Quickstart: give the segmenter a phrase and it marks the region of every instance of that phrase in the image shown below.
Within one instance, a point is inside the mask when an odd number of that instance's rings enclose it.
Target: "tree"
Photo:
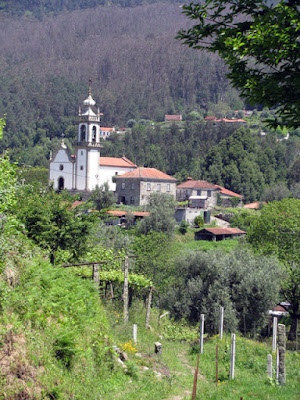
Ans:
[[[92,201],[93,205],[94,206],[96,210],[100,211],[103,209],[109,208],[112,204],[116,202],[116,198],[114,192],[111,191],[107,182],[104,183],[104,184],[99,187],[97,186],[93,191],[91,195],[89,200]]]
[[[58,251],[63,250],[68,250],[70,254],[70,259],[78,259],[86,250],[87,245],[86,241],[89,230],[90,224],[87,216],[83,214],[78,214],[71,208],[72,202],[67,200],[50,188],[49,190],[34,188],[26,186],[20,191],[17,201],[15,212],[18,218],[25,226],[28,236],[42,248],[49,252],[51,264],[54,264]]]
[[[204,3],[195,2],[183,6],[183,13],[190,19],[198,22],[188,30],[181,30],[177,37],[190,47],[219,54],[229,68],[228,76],[234,87],[239,89],[242,97],[249,103],[253,105],[262,104],[267,107],[279,107],[276,112],[277,117],[273,123],[274,126],[283,125],[296,128],[300,126],[300,56],[299,23],[300,15],[299,2],[294,0],[283,0],[273,3],[263,0],[238,0],[231,2],[224,0],[205,0]]]
[[[287,198],[292,197],[292,193],[288,188],[283,182],[281,182],[273,186],[265,188],[261,198],[264,201],[268,202],[276,200],[279,201],[285,198]]]
[[[175,221],[174,217],[175,207],[175,202],[174,198],[170,195],[163,193],[151,193],[149,197],[149,203],[147,208],[150,213],[150,216],[144,218],[139,225],[138,230],[141,234],[147,235],[153,231],[165,233],[169,238],[173,234],[175,227]]]
[[[17,181],[16,176],[16,169],[14,165],[10,163],[9,158],[5,155],[0,158],[0,215],[8,210],[8,208],[12,206],[15,202],[15,194]],[[3,137],[3,129],[5,125],[5,120],[0,118],[0,141]]]
[[[291,308],[286,310],[290,313],[291,319],[291,328],[288,336],[289,340],[295,340],[296,336],[297,322],[300,315],[299,305],[300,297],[300,201],[297,199],[284,199],[280,201],[275,201],[262,208],[260,215],[255,218],[251,225],[247,236],[248,240],[254,249],[259,253],[266,255],[275,254],[283,264],[285,271],[281,291],[286,301],[290,302]]]
[[[206,327],[211,334],[216,333],[218,329],[219,311],[220,305],[225,308],[224,322],[227,329],[232,331],[238,328],[245,333],[251,331],[255,325],[258,329],[264,327],[268,310],[278,298],[280,285],[280,266],[276,258],[256,256],[249,248],[238,248],[233,252],[226,254],[212,251],[205,253],[195,251],[181,254],[175,261],[175,266],[173,270],[173,279],[163,299],[163,304],[172,314],[176,318],[184,317],[195,323],[199,321],[201,313],[205,313]]]

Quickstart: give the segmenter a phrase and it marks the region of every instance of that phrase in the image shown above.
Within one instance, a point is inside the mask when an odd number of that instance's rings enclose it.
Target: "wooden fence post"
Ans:
[[[268,377],[272,379],[272,354],[268,354],[267,357],[267,373]]]
[[[124,317],[123,315],[124,321],[124,323],[127,324],[128,322],[129,316],[129,312],[128,308],[129,304],[128,289],[128,273],[129,267],[128,256],[125,256],[124,271],[124,284],[123,303],[123,311]]]
[[[278,381],[280,385],[284,385],[286,380],[285,362],[286,342],[286,328],[284,324],[278,324],[278,344],[279,362]]]
[[[201,314],[200,317],[200,322],[201,320],[200,325],[200,353],[203,354],[203,346],[204,330],[204,314]]]
[[[135,344],[137,344],[137,324],[133,324],[133,339]]]
[[[94,265],[93,263],[93,280],[95,283],[99,283],[99,265],[95,263]]]
[[[217,340],[216,347],[216,385],[218,385],[218,342]]]
[[[236,335],[234,334],[232,334],[231,339],[231,354],[230,371],[230,379],[234,379],[235,371],[235,353]]]
[[[219,333],[219,337],[221,341],[223,337],[223,329],[224,313],[224,307],[220,307],[220,320]]]
[[[151,307],[153,291],[153,287],[150,287],[150,291],[149,292],[147,304],[146,319],[146,323],[145,325],[147,330],[149,328],[150,322],[150,317]]]
[[[277,317],[274,317],[273,320],[273,328],[272,345],[272,353],[275,353],[276,349],[277,330],[277,321],[278,321]]]

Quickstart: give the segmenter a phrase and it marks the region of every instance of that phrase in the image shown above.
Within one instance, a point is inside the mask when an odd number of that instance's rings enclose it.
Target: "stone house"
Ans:
[[[115,177],[116,185],[116,191],[118,202],[128,205],[135,205],[135,206],[148,204],[148,201],[150,194],[155,192],[168,194],[175,198],[176,198],[176,179],[154,168],[150,168],[138,167],[132,171]]]
[[[217,185],[201,180],[196,180],[188,179],[187,181],[182,183],[177,186],[176,191],[176,200],[179,202],[183,202],[188,201],[186,207],[204,209],[210,209],[216,206],[218,202],[218,200],[222,201],[222,205],[227,206],[231,206],[230,199],[235,198],[239,198],[241,203],[243,196],[227,189],[219,185]]]

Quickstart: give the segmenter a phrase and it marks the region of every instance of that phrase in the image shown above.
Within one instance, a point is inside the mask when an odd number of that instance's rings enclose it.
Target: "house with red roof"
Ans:
[[[168,122],[177,121],[182,121],[182,115],[178,114],[180,115],[167,115],[166,113],[165,117],[165,121],[170,121]]]
[[[243,196],[219,185],[213,184],[209,182],[202,180],[196,180],[188,179],[187,181],[182,183],[177,186],[176,193],[176,197],[177,201],[182,202],[188,201],[188,206],[191,208],[210,209],[214,207],[218,204],[220,200],[224,206],[233,206],[230,200],[234,198],[240,199],[240,203],[237,205],[241,205],[242,203]]]
[[[220,241],[225,239],[238,237],[246,234],[246,232],[241,230],[238,228],[205,228],[201,230],[194,233],[195,240],[197,240]]]
[[[118,202],[128,205],[144,205],[148,204],[149,197],[151,193],[166,193],[175,198],[176,196],[176,179],[154,168],[149,168],[139,167],[131,171],[116,177],[116,193],[118,198]]]

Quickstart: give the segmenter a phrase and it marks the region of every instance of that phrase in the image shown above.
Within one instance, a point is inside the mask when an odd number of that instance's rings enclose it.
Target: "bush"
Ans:
[[[199,215],[200,216],[196,216],[194,220],[194,224],[199,227],[202,227],[204,225],[204,221],[203,217]]]
[[[189,225],[185,220],[183,220],[180,225],[179,228],[179,232],[183,235],[185,235],[187,232]]]

